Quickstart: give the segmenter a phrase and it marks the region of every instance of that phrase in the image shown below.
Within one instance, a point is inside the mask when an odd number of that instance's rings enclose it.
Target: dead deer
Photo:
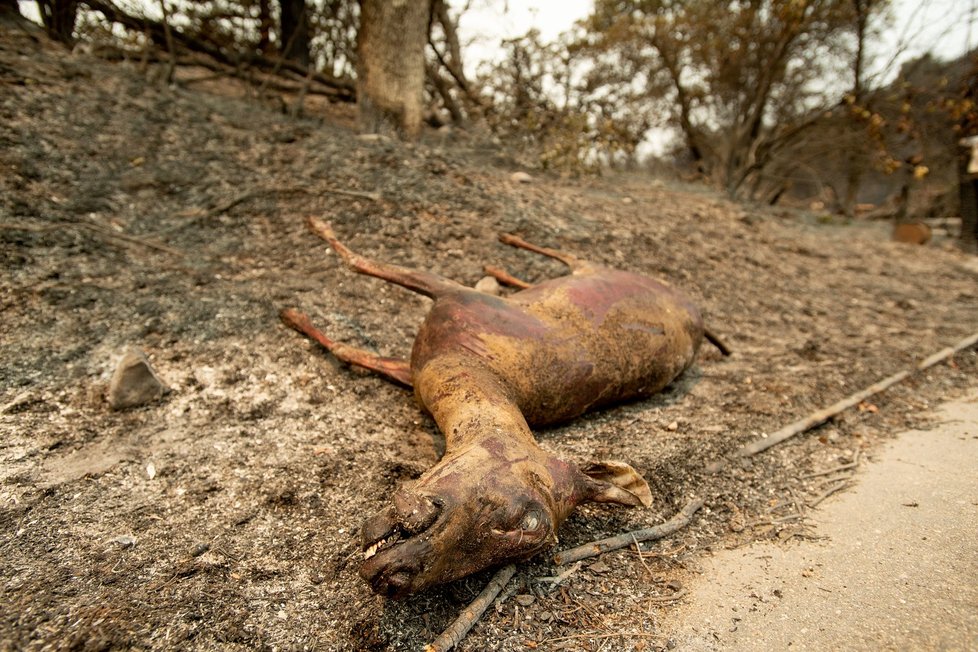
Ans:
[[[282,311],[283,322],[321,344],[340,360],[367,369],[413,389],[417,399],[445,435],[446,449],[442,458],[414,482],[395,491],[391,506],[366,521],[361,534],[364,560],[359,573],[376,592],[396,598],[506,562],[526,559],[556,542],[556,530],[578,504],[587,501],[612,502],[630,506],[649,505],[653,499],[648,484],[629,464],[602,460],[580,469],[540,448],[529,427],[566,421],[594,408],[652,394],[665,387],[692,363],[705,333],[699,312],[686,296],[666,282],[633,273],[599,267],[568,254],[532,245],[511,234],[500,237],[504,243],[555,258],[570,267],[571,274],[528,287],[507,297],[491,296],[434,274],[370,260],[340,244],[329,224],[310,218],[310,228],[330,244],[352,270],[394,283],[435,300],[414,341],[410,361],[384,357],[336,342],[313,326],[307,316],[294,310]]]

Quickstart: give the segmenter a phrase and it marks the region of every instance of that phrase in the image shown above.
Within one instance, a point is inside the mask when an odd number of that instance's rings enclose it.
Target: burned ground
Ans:
[[[801,212],[735,205],[699,187],[657,184],[640,175],[514,184],[505,155],[463,138],[407,144],[358,138],[335,107],[326,119],[291,119],[250,99],[188,87],[162,88],[137,64],[107,64],[13,31],[0,34],[0,307],[3,321],[0,348],[0,649],[416,649],[439,633],[488,580],[485,573],[395,604],[373,595],[357,576],[359,523],[384,504],[398,483],[415,477],[438,458],[435,425],[418,411],[409,392],[340,365],[278,322],[278,309],[299,306],[336,338],[389,355],[406,355],[428,300],[348,271],[302,224],[306,215],[324,216],[353,248],[373,257],[433,271],[473,285],[489,262],[533,281],[564,273],[558,263],[498,244],[495,234],[509,232],[613,266],[659,275],[687,290],[736,354],[726,359],[706,345],[696,365],[661,396],[590,415],[538,435],[544,446],[570,460],[621,459],[648,477],[657,501],[651,510],[581,507],[562,528],[560,548],[659,522],[696,496],[708,503],[689,527],[657,546],[648,560],[624,550],[584,565],[553,590],[538,578],[559,573],[545,556],[521,566],[503,601],[483,618],[461,649],[654,649],[667,646],[669,602],[704,550],[761,538],[806,537],[805,502],[823,493],[822,479],[804,476],[872,452],[883,438],[908,425],[920,426],[922,409],[975,383],[978,355],[969,350],[805,436],[712,475],[705,468],[739,445],[847,395],[977,330],[978,274],[973,260],[940,243],[921,248],[891,243],[882,224],[840,224]],[[171,391],[157,404],[118,413],[107,407],[105,389],[114,364],[128,345],[143,349]]]

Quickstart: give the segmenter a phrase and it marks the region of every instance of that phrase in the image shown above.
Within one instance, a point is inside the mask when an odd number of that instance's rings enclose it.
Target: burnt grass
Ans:
[[[686,289],[735,354],[727,359],[705,344],[696,365],[662,395],[581,418],[538,435],[545,447],[574,462],[619,458],[648,477],[657,501],[650,510],[581,507],[560,530],[560,548],[662,522],[695,496],[707,502],[688,527],[655,545],[647,560],[623,550],[587,561],[555,589],[537,579],[561,573],[545,555],[520,566],[515,580],[459,647],[464,650],[657,649],[670,646],[668,620],[676,595],[708,551],[764,538],[791,544],[812,532],[806,503],[825,491],[825,478],[804,476],[874,453],[881,441],[909,426],[927,426],[929,407],[974,385],[978,360],[970,349],[778,448],[711,473],[706,468],[741,445],[900,370],[977,330],[978,276],[973,261],[944,242],[918,247],[891,243],[886,225],[821,219],[806,212],[737,205],[700,186],[658,183],[640,174],[569,180],[540,175],[530,184],[511,183],[511,157],[469,138],[428,136],[415,144],[358,139],[347,107],[311,106],[307,118],[293,118],[250,97],[232,82],[164,87],[137,62],[112,64],[64,49],[17,29],[4,29],[0,47],[0,474],[0,649],[295,649],[348,650],[418,649],[436,636],[485,585],[486,572],[397,603],[372,595],[358,576],[358,525],[404,483],[438,459],[438,432],[407,391],[341,365],[279,323],[282,307],[297,306],[338,339],[390,355],[406,355],[428,300],[347,270],[302,224],[306,215],[324,216],[353,248],[375,258],[433,271],[472,285],[492,263],[533,281],[564,273],[556,262],[503,246],[494,237],[506,231],[610,265],[661,276]],[[114,365],[128,345],[143,349],[171,391],[155,405],[112,412],[104,395]]]

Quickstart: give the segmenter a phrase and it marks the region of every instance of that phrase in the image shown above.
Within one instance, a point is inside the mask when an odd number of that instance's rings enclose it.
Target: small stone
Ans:
[[[149,462],[146,466],[146,474],[150,480],[154,479],[157,473],[157,471],[154,462]]]
[[[627,196],[622,198],[622,203],[629,205],[633,203],[634,202],[633,198]]]
[[[520,594],[515,596],[515,600],[520,606],[527,607],[531,605],[535,602],[535,596],[528,594]]]
[[[522,171],[511,173],[510,180],[515,183],[530,183],[533,181],[533,177],[529,174]]]
[[[678,430],[679,425],[677,421],[672,421],[674,422],[669,423],[666,429],[670,431],[674,431]]]
[[[475,284],[475,289],[481,292],[492,295],[497,296],[500,294],[500,283],[493,277],[489,276],[485,276]]]
[[[119,535],[109,540],[109,543],[112,543],[118,545],[124,549],[130,548],[136,545],[137,539],[130,535]]]
[[[606,563],[602,561],[598,561],[588,567],[590,571],[597,573],[607,573],[612,569]]]
[[[116,368],[109,385],[108,396],[108,401],[112,408],[119,410],[147,404],[157,400],[165,393],[166,387],[160,380],[150,365],[144,353],[132,348],[127,350]]]
[[[205,543],[199,543],[194,546],[191,552],[191,557],[198,557],[202,555],[210,550],[209,544]]]

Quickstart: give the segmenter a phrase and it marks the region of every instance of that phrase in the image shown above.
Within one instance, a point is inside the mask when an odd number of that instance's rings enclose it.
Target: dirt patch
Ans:
[[[6,607],[0,614],[0,641],[13,648],[298,649],[416,649],[439,633],[488,580],[485,573],[396,604],[372,595],[357,576],[359,524],[404,482],[437,460],[437,432],[406,391],[341,366],[278,323],[278,309],[297,305],[338,339],[388,355],[406,355],[428,301],[376,280],[354,276],[302,225],[305,215],[325,216],[352,247],[368,255],[475,284],[488,262],[534,281],[564,273],[559,264],[497,243],[496,233],[509,232],[613,266],[660,275],[688,291],[736,354],[727,360],[707,346],[693,369],[656,398],[590,415],[539,434],[544,447],[569,460],[622,459],[649,478],[657,503],[649,511],[583,507],[561,528],[561,547],[663,521],[695,495],[708,502],[690,527],[654,548],[658,556],[643,560],[624,550],[585,566],[553,590],[535,578],[557,574],[545,556],[521,567],[503,602],[483,618],[461,649],[653,649],[668,645],[660,626],[685,565],[707,549],[804,533],[799,524],[749,525],[779,518],[823,488],[805,474],[872,450],[891,433],[923,422],[926,407],[974,383],[978,355],[969,350],[807,436],[712,476],[703,468],[737,446],[898,370],[976,330],[978,294],[973,260],[942,246],[914,247],[890,243],[886,226],[824,222],[805,214],[735,205],[697,187],[656,185],[641,176],[512,184],[504,155],[466,139],[408,144],[364,140],[335,120],[292,119],[245,99],[184,88],[162,89],[134,64],[106,64],[15,32],[0,33],[0,256],[5,270],[0,282],[0,585]],[[143,349],[170,392],[158,404],[112,412],[103,396],[115,364],[129,344]]]
[[[978,546],[978,391],[941,407],[937,417],[940,422],[933,430],[905,432],[879,450],[874,460],[856,476],[857,487],[813,513],[815,539],[788,546],[759,542],[703,559],[703,573],[690,579],[691,600],[672,615],[678,647],[688,650],[749,650],[764,649],[831,650],[970,649],[978,638],[978,563],[973,552]]]

